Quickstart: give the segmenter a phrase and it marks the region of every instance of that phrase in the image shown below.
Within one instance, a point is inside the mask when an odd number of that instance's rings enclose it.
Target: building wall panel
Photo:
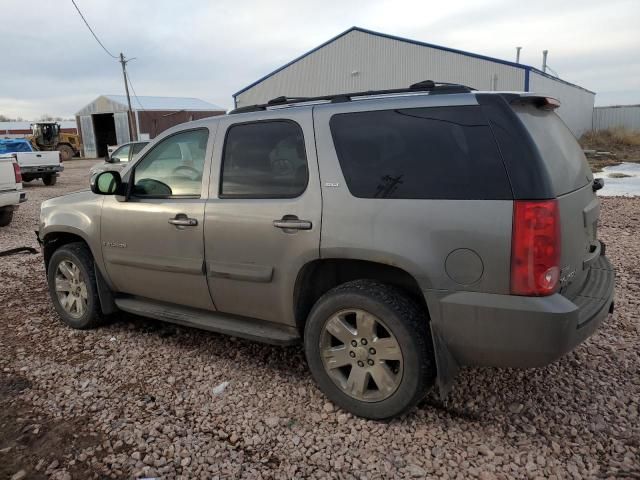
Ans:
[[[92,116],[90,115],[78,116],[79,120],[80,130],[84,153],[84,157],[89,158],[96,158],[97,156],[96,140],[94,130]]]
[[[586,90],[531,71],[530,74],[530,91],[532,92],[550,96],[560,100],[561,104],[557,111],[558,114],[577,137],[581,136],[585,132],[592,128],[592,113],[594,108],[595,94]]]
[[[640,130],[640,105],[628,105],[624,106],[618,106],[596,107],[593,113],[593,130],[601,130],[613,128],[625,128],[631,130]]]
[[[378,34],[357,30],[352,30],[260,81],[236,96],[237,107],[263,103],[280,96],[316,96],[357,91],[376,90],[407,87],[412,84],[427,79],[444,82],[461,83],[479,90],[524,91],[526,86],[527,68],[529,90],[541,93],[546,93],[559,99],[562,104],[558,112],[577,137],[591,128],[594,94],[579,87],[537,72],[529,67],[516,65],[418,44]]]
[[[154,138],[165,130],[179,124],[204,118],[221,115],[225,113],[221,111],[194,111],[190,112],[186,111],[138,111],[137,115],[139,122],[139,130],[140,134],[148,134],[150,139]]]
[[[315,96],[356,91],[375,90],[407,87],[412,84],[427,79],[444,82],[461,83],[480,90],[522,90],[524,86],[524,69],[465,55],[369,34],[356,30],[348,33],[264,80],[236,97],[238,107],[264,102],[279,96]]]

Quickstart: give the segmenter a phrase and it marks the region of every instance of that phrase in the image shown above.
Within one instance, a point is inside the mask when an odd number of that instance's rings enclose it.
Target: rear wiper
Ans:
[[[592,184],[592,188],[594,192],[603,188],[605,183],[603,178],[595,178]]]

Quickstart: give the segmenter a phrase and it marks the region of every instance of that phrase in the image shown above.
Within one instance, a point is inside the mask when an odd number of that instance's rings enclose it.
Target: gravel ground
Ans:
[[[95,331],[73,331],[60,323],[48,298],[40,255],[18,255],[0,258],[0,478],[105,478],[159,477],[164,478],[469,478],[579,478],[583,477],[640,478],[640,355],[638,347],[640,299],[640,199],[604,198],[600,234],[618,271],[615,314],[609,318],[598,333],[572,353],[549,367],[526,371],[470,368],[462,372],[452,395],[444,405],[430,397],[407,416],[386,424],[355,418],[329,404],[310,379],[301,349],[273,347],[124,315],[110,325]],[[44,199],[86,187],[91,161],[69,161],[56,187],[45,187],[39,180],[26,185],[29,201],[20,207],[11,226],[0,230],[0,250],[20,246],[37,246],[33,231],[37,226],[39,203]]]

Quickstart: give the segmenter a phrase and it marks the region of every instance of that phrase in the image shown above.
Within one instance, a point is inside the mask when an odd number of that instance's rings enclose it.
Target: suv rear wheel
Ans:
[[[64,245],[54,252],[49,262],[47,275],[49,291],[55,308],[62,320],[72,328],[81,329],[95,328],[102,323],[103,319],[96,283],[93,259],[88,247],[82,243],[78,242]]]
[[[358,280],[336,287],[320,298],[312,310],[305,328],[305,352],[312,375],[327,397],[342,408],[356,415],[373,419],[386,419],[405,413],[422,399],[435,380],[436,370],[430,331],[425,313],[399,289],[372,281]]]

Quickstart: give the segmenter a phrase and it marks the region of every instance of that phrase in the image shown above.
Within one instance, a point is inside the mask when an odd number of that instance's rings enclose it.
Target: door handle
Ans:
[[[189,218],[184,214],[179,214],[174,218],[169,218],[168,223],[180,227],[191,226],[198,226],[198,220],[193,218]]]
[[[285,230],[310,230],[312,227],[312,222],[305,220],[301,220],[296,217],[292,216],[286,216],[281,219],[273,221],[273,226]]]

